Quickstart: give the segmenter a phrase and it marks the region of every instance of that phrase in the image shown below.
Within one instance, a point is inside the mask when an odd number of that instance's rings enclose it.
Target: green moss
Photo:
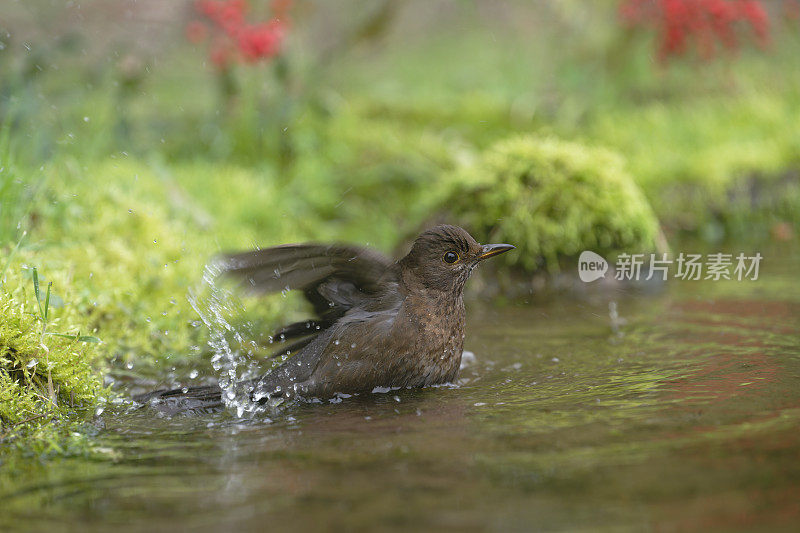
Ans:
[[[45,245],[47,262],[54,270],[71,269],[76,305],[105,342],[104,353],[116,378],[145,377],[163,383],[166,370],[174,381],[183,380],[194,369],[203,377],[210,373],[205,329],[199,326],[199,318],[189,303],[188,293],[201,283],[205,263],[222,249],[246,248],[275,241],[288,222],[276,209],[275,191],[257,171],[217,165],[176,165],[167,169],[158,163],[125,158],[94,163],[85,167],[72,160],[59,161],[47,170],[49,177],[48,202],[39,206],[41,223],[32,236]],[[258,308],[265,316],[273,318],[279,305],[275,302]]]
[[[45,323],[34,293],[29,269],[9,268],[0,295],[0,436],[7,437],[11,429],[24,424],[66,419],[95,406],[104,393],[98,371],[102,366],[101,352],[96,343],[81,341],[77,335],[88,332],[80,327],[81,321],[73,309],[61,304],[61,298],[54,294],[49,297],[49,310],[45,307],[47,318]]]
[[[552,138],[522,136],[499,142],[486,151],[481,161],[452,182],[451,189],[443,206],[454,218],[493,242],[510,242],[518,247],[517,253],[505,255],[500,259],[529,271],[535,271],[543,267],[550,271],[558,271],[560,260],[577,256],[582,251],[588,249],[604,254],[624,250],[646,252],[655,249],[658,230],[657,220],[644,196],[625,170],[622,158],[607,150]]]

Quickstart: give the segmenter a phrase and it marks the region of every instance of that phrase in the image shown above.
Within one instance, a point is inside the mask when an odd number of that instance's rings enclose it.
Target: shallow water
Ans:
[[[11,487],[0,488],[0,525],[32,530],[114,530],[119,531],[309,529],[395,529],[418,528],[459,530],[602,529],[794,529],[800,522],[800,297],[795,277],[800,271],[800,258],[795,250],[767,252],[758,282],[671,282],[662,288],[609,290],[586,295],[543,298],[530,303],[487,309],[475,302],[470,305],[467,347],[476,357],[462,372],[460,386],[374,395],[321,405],[302,405],[275,416],[241,420],[228,413],[160,419],[150,411],[101,415],[106,427],[95,437],[111,459],[71,459],[49,463]]]

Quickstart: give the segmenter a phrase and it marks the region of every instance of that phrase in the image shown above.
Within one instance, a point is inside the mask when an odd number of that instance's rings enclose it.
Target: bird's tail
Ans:
[[[136,396],[132,399],[139,403],[150,406],[166,414],[175,414],[189,411],[200,412],[217,410],[223,406],[222,391],[216,384],[209,386],[200,386],[154,391]]]

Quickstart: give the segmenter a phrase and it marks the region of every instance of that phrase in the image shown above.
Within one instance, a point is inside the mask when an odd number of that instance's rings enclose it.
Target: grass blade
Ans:
[[[0,273],[0,287],[2,287],[4,278],[7,271],[19,248],[27,233],[25,230],[22,235],[9,255],[2,270]]]
[[[46,332],[47,335],[55,336],[88,343],[102,343],[101,339],[94,336],[88,335],[83,335],[77,334],[78,335],[59,334],[61,333]]]
[[[49,316],[49,307],[50,303],[51,289],[53,283],[52,281],[48,283],[45,303],[44,310],[44,316],[45,322],[46,322]]]
[[[39,282],[38,272],[35,266],[33,269],[33,276],[34,290],[37,303],[40,313],[41,318],[43,322],[47,322],[46,321],[44,313],[41,303],[40,295]]]

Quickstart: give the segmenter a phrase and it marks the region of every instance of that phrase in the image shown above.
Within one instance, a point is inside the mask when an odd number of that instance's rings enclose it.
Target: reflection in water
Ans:
[[[787,275],[766,272],[763,285],[673,284],[659,296],[619,293],[576,300],[563,297],[529,306],[497,309],[471,308],[467,348],[476,355],[462,370],[459,386],[368,395],[333,403],[297,405],[280,413],[251,413],[234,409],[214,415],[157,418],[145,411],[102,414],[107,428],[97,435],[98,444],[113,451],[113,460],[72,459],[52,464],[0,488],[4,511],[0,518],[32,531],[80,521],[86,530],[156,530],[179,529],[260,530],[274,523],[300,529],[430,529],[487,530],[618,527],[680,529],[790,527],[800,520],[800,340],[798,333],[800,299],[791,276],[798,263],[795,259]],[[224,299],[214,302],[224,313],[208,314],[213,305],[197,300],[200,314],[226,331],[220,370],[240,379],[254,365],[246,334],[237,337],[223,326],[236,308]]]

